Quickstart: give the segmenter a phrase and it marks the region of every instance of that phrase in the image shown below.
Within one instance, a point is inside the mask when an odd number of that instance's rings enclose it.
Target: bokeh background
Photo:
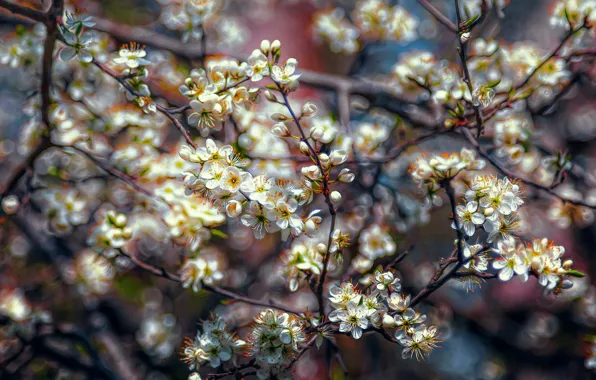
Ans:
[[[576,282],[574,288],[557,298],[545,298],[534,278],[527,285],[514,280],[505,284],[492,280],[471,292],[455,280],[443,287],[420,308],[441,326],[442,346],[422,362],[401,359],[401,349],[372,334],[359,341],[340,336],[336,339],[352,379],[587,379],[595,376],[583,366],[589,345],[585,337],[595,333],[596,319],[596,261],[593,256],[596,245],[596,227],[560,229],[544,216],[550,201],[542,199],[527,199],[527,220],[531,221],[531,235],[547,236],[566,248],[566,253],[587,276]],[[115,277],[112,290],[103,296],[91,299],[60,279],[50,257],[65,263],[84,245],[84,237],[57,238],[43,234],[43,218],[33,210],[19,215],[10,221],[4,218],[0,227],[0,286],[18,286],[24,290],[31,303],[50,311],[55,320],[74,323],[88,333],[101,352],[113,350],[112,344],[117,341],[120,357],[108,356],[114,365],[134,370],[142,379],[185,379],[189,372],[177,353],[184,337],[194,335],[196,321],[217,312],[239,321],[249,319],[254,310],[242,304],[222,305],[223,300],[210,294],[182,291],[177,285],[132,269]],[[312,21],[317,11],[332,6],[351,8],[352,1],[260,0],[228,0],[223,11],[242,25],[245,41],[234,55],[245,56],[264,39],[280,39],[285,57],[296,57],[300,68],[347,76],[373,78],[388,74],[400,56],[414,50],[430,50],[438,57],[454,61],[456,37],[447,32],[414,0],[397,0],[420,20],[420,38],[408,44],[370,41],[355,55],[335,54],[313,38]],[[552,150],[569,150],[575,163],[587,169],[586,189],[595,185],[593,147],[596,136],[596,117],[594,77],[587,75],[546,114],[534,118],[542,144]],[[282,280],[274,276],[277,252],[284,247],[277,236],[247,245],[233,241],[245,241],[237,229],[229,238],[214,241],[216,248],[226,253],[229,268],[236,287],[255,297],[264,297],[267,293],[303,307],[312,301],[307,293],[289,295]],[[450,212],[447,206],[434,210],[428,223],[414,227],[402,236],[396,236],[401,251],[412,245],[409,255],[399,266],[402,282],[412,293],[424,286],[433,271],[433,264],[449,253],[454,235],[447,223]],[[27,117],[21,110],[24,102],[35,90],[39,82],[28,72],[3,66],[0,73],[0,181],[23,159],[18,144],[21,128]],[[501,18],[493,14],[494,22],[488,22],[479,33],[507,42],[530,41],[548,51],[556,46],[562,35],[548,23],[550,0],[512,0]],[[85,3],[88,14],[128,25],[140,25],[170,36],[176,35],[158,23],[161,5],[154,1],[105,0]],[[328,351],[310,350],[296,365],[296,376],[305,379],[326,378]],[[22,378],[78,378],[46,360],[33,358],[29,366],[21,372]],[[333,110],[336,102],[333,94],[304,86],[295,95],[296,99],[322,101]],[[422,144],[422,149],[429,152],[459,150],[462,141],[446,137]],[[405,175],[381,177],[381,182],[416,197],[411,182]],[[24,21],[4,12],[1,17],[0,33],[11,33]],[[433,1],[451,20],[456,18],[449,1]],[[165,260],[174,253],[165,251],[147,260]],[[341,371],[335,365],[331,370],[334,379],[342,379]],[[209,51],[221,48],[208,41]],[[354,114],[355,123],[366,116]]]

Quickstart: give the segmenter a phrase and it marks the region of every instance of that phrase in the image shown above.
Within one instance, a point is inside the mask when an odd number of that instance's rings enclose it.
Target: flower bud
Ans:
[[[319,156],[319,160],[324,167],[327,168],[329,165],[329,156],[325,153],[320,153]]]
[[[327,245],[323,243],[318,243],[316,247],[318,252],[321,253],[326,253],[327,251]]]
[[[346,183],[350,183],[355,179],[355,175],[352,173],[351,173],[349,169],[345,168],[341,170],[338,176],[338,180],[341,182]]]
[[[322,128],[314,127],[316,128],[312,128],[310,132],[310,136],[315,140],[320,140],[323,136],[324,132]]]
[[[562,267],[567,270],[571,268],[573,264],[573,261],[571,260],[565,260],[567,261],[563,262]]]
[[[299,86],[299,82],[298,80],[294,80],[284,87],[289,91],[292,92],[297,90]]]
[[[279,137],[286,137],[290,135],[290,133],[286,125],[282,122],[278,123],[273,127],[271,132],[276,136]]]
[[[574,284],[571,280],[567,279],[566,279],[562,281],[560,287],[562,289],[568,289],[572,288]]]
[[[239,201],[234,200],[230,200],[227,205],[226,208],[226,214],[231,218],[235,218],[239,216],[242,212],[242,206]]]
[[[271,46],[270,46],[272,54],[277,54],[280,50],[281,46],[281,42],[278,40],[274,40],[271,44]]]
[[[288,120],[288,117],[285,115],[276,112],[271,115],[271,119],[274,121],[284,121]]]
[[[311,219],[310,219],[306,221],[304,225],[304,231],[307,236],[310,236],[317,231],[317,226],[315,222]]]
[[[301,170],[302,175],[306,177],[311,180],[317,180],[321,179],[322,175],[322,174],[318,166],[314,165],[312,165],[307,167],[303,167]]]
[[[460,34],[460,40],[462,44],[464,44],[468,42],[470,38],[471,35],[470,32],[465,32]]]
[[[337,166],[343,163],[347,160],[347,155],[345,151],[341,150],[335,150],[331,152],[330,161],[331,165],[333,166]]]
[[[10,195],[3,198],[1,203],[1,207],[4,212],[8,215],[10,215],[16,213],[20,205],[20,202],[17,196],[13,195]]]
[[[260,47],[261,52],[263,52],[263,54],[268,55],[271,49],[271,45],[269,40],[262,40]]]
[[[265,90],[264,93],[265,98],[269,101],[272,102],[279,102],[275,94],[268,90]]]
[[[394,318],[390,315],[386,313],[385,313],[382,321],[383,327],[390,328],[392,328],[396,326],[396,323]]]
[[[332,191],[330,195],[330,199],[332,203],[336,204],[340,202],[342,198],[341,194],[337,191]]]
[[[192,153],[191,149],[189,146],[185,145],[182,145],[179,151],[179,155],[182,159],[186,161],[190,161],[190,157]]]
[[[317,111],[317,106],[310,102],[308,102],[302,106],[302,116],[306,117],[310,117],[315,115]]]
[[[309,155],[310,150],[307,143],[303,141],[299,143],[299,148],[302,154]]]

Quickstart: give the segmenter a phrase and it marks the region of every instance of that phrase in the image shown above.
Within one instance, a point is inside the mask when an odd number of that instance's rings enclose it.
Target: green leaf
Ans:
[[[493,88],[500,84],[501,80],[502,79],[498,79],[493,81],[488,82],[487,86],[490,88]]]
[[[457,103],[458,113],[458,114],[463,116],[465,112],[465,111],[464,107],[462,103],[458,101]]]
[[[456,118],[458,117],[457,113],[453,110],[449,109],[448,112],[452,117]]]
[[[219,230],[215,229],[211,229],[211,234],[216,237],[222,238],[223,239],[227,239],[228,237],[229,236],[225,233]]]
[[[480,15],[476,15],[470,18],[466,21],[465,21],[464,25],[465,27],[469,27],[471,25],[479,19]]]
[[[568,275],[574,277],[578,277],[580,278],[585,277],[585,274],[577,270],[569,270],[565,273]]]

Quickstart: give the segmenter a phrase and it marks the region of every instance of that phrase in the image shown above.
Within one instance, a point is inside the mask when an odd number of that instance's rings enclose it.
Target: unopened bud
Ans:
[[[282,114],[283,113],[276,113],[278,112],[271,114],[271,119],[274,121],[284,121],[288,120],[288,118],[287,116]]]
[[[345,151],[343,150],[335,150],[331,152],[330,161],[330,162],[332,166],[336,166],[340,165],[346,161],[347,159],[347,155]]]
[[[573,261],[571,260],[566,260],[562,265],[563,268],[567,270],[571,268],[573,264]]]
[[[326,253],[327,251],[327,245],[323,243],[318,243],[316,247],[318,252],[321,253]]]
[[[331,191],[330,198],[331,202],[336,204],[340,202],[342,198],[341,194],[337,191],[333,191],[332,193]]]
[[[269,40],[262,40],[260,47],[261,52],[263,52],[263,54],[268,55],[271,49],[271,45]]]
[[[20,205],[20,202],[17,196],[13,195],[10,195],[3,198],[1,203],[1,207],[4,212],[8,215],[10,215],[16,213]]]
[[[308,102],[302,106],[302,116],[306,117],[310,117],[315,115],[317,111],[317,106],[312,103]]]
[[[277,54],[280,50],[281,46],[281,42],[278,40],[274,40],[271,44],[270,48],[273,55]]]
[[[242,212],[242,206],[239,201],[234,200],[230,200],[227,205],[226,208],[226,214],[231,218],[235,218],[239,216]]]
[[[382,322],[383,326],[384,327],[388,328],[392,328],[396,326],[396,323],[394,318],[390,315],[386,313],[387,314],[384,314]]]
[[[465,32],[460,34],[460,40],[462,44],[464,44],[468,42],[470,38],[471,35],[470,32]]]
[[[314,127],[316,128],[312,128],[311,131],[310,136],[315,140],[319,140],[323,137],[324,133],[324,132],[322,128]]]
[[[350,183],[355,179],[355,175],[352,173],[351,173],[349,169],[345,168],[341,170],[338,176],[338,180],[341,182],[346,183]]]
[[[276,96],[269,90],[265,90],[264,93],[265,98],[269,101],[272,102],[279,102]]]
[[[329,156],[325,153],[320,153],[319,156],[319,160],[324,167],[328,167],[330,161]]]
[[[301,143],[300,141],[299,147],[302,154],[308,155],[310,150],[307,143],[303,141]]]
[[[571,280],[567,279],[566,279],[561,282],[560,287],[562,289],[568,289],[572,288],[574,284]]]
[[[272,132],[275,136],[280,137],[286,137],[290,135],[290,133],[286,125],[282,122],[277,124],[272,128]]]

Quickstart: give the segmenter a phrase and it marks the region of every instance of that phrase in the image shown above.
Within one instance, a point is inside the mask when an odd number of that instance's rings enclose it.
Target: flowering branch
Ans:
[[[203,284],[202,288],[215,294],[241,302],[256,306],[281,310],[296,315],[301,315],[305,312],[285,306],[250,298],[222,288],[205,284]],[[134,254],[129,254],[123,250],[119,250],[120,254],[127,258],[138,267],[143,270],[168,280],[182,284],[182,279],[177,275],[169,271],[162,267],[155,266],[138,259]]]
[[[557,193],[553,188],[542,185],[528,179],[521,178],[511,171],[500,164],[487,152],[482,148],[478,142],[467,129],[463,128],[462,131],[467,140],[478,153],[478,154],[484,158],[503,174],[510,177],[515,178],[527,185],[537,189],[559,199],[565,203],[568,203],[592,209],[596,209],[596,205],[591,205],[584,202],[566,198]]]

